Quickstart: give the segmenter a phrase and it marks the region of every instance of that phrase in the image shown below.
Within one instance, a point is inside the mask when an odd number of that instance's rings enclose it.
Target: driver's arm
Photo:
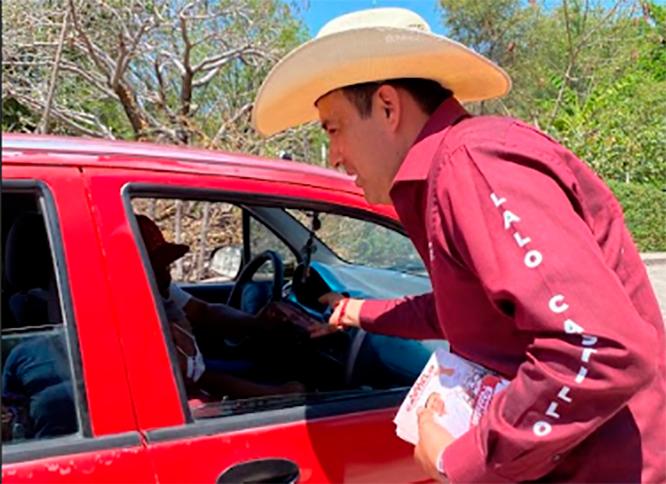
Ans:
[[[247,336],[266,328],[264,322],[249,314],[224,304],[212,304],[192,296],[185,305],[183,309],[189,321],[196,327],[214,326],[219,329],[221,324],[228,336]]]

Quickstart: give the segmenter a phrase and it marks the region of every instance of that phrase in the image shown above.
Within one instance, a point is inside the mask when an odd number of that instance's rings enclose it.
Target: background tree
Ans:
[[[45,132],[195,145],[276,157],[286,151],[293,159],[322,164],[325,159],[325,136],[317,126],[310,125],[287,131],[262,141],[250,127],[250,110],[259,85],[276,60],[309,37],[299,17],[306,0],[293,4],[283,0],[172,0],[10,0],[3,3],[2,88],[3,130]],[[515,84],[507,98],[469,106],[473,112],[512,115],[528,121],[555,137],[589,163],[614,189],[627,210],[635,234],[640,234],[638,241],[643,249],[666,250],[666,229],[660,221],[666,219],[666,85],[666,7],[645,0],[433,0],[440,5],[446,33],[506,67]],[[655,218],[644,212],[649,207],[659,215]],[[649,197],[639,203],[631,197]]]
[[[276,156],[279,150],[287,149],[300,159],[319,158],[319,149],[308,141],[316,138],[311,127],[291,130],[265,144],[248,125],[255,91],[270,68],[283,54],[306,39],[304,27],[293,15],[293,7],[275,0],[165,2],[146,0],[68,0],[52,1],[30,0],[3,2],[3,106],[8,114],[2,129],[38,130],[69,134],[187,144]]]

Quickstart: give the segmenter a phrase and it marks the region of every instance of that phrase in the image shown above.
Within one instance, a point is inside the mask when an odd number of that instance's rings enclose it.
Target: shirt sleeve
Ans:
[[[562,180],[539,168],[538,155],[514,155],[503,147],[493,152],[487,146],[476,152],[464,146],[446,158],[439,173],[436,195],[444,232],[453,242],[457,258],[478,277],[488,298],[497,309],[513,319],[517,330],[531,338],[524,360],[508,388],[496,397],[478,424],[448,447],[443,454],[443,467],[452,482],[479,482],[536,480],[553,470],[562,454],[570,450],[623,408],[634,394],[651,381],[656,371],[656,329],[640,317],[615,273],[609,268],[591,230],[579,214],[561,185]],[[624,223],[618,212],[618,223]]]
[[[407,296],[402,298],[387,300],[365,300],[361,306],[360,319],[362,328],[370,332],[399,337],[415,339],[445,339],[446,337],[438,323],[433,294],[427,293],[419,296]]]
[[[183,310],[185,306],[192,297],[192,296],[181,288],[176,284],[172,282],[169,286],[169,298],[179,309]]]
[[[5,397],[14,394],[21,393],[21,386],[19,382],[19,379],[16,373],[19,358],[18,355],[21,350],[20,346],[16,346],[9,354],[3,366],[2,375],[2,396]]]

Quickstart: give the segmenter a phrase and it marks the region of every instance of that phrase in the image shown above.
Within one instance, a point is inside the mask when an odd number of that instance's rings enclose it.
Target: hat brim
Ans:
[[[375,27],[342,31],[311,40],[295,49],[274,66],[259,89],[252,112],[252,125],[262,135],[267,136],[319,118],[315,102],[326,93],[345,86],[366,82],[400,78],[419,78],[435,80],[453,92],[460,102],[480,101],[500,97],[508,93],[511,87],[511,80],[506,72],[489,60],[461,44],[445,37],[422,31],[388,27]]]
[[[157,248],[151,255],[151,259],[161,265],[168,265],[184,256],[189,250],[189,246],[184,244],[166,243]]]

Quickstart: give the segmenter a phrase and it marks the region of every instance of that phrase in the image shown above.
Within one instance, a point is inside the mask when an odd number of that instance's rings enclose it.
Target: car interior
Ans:
[[[328,292],[337,292],[360,298],[392,298],[430,291],[429,281],[414,249],[397,226],[360,212],[348,213],[330,207],[272,201],[268,203],[256,200],[239,200],[234,203],[242,219],[235,272],[227,270],[235,265],[216,262],[216,254],[230,250],[228,246],[208,247],[207,267],[213,272],[216,267],[227,264],[226,279],[213,277],[190,281],[174,278],[182,289],[202,300],[215,304],[223,303],[252,314],[260,313],[269,303],[276,303],[284,318],[292,323],[290,330],[268,336],[269,341],[253,338],[230,340],[221,331],[193,328],[203,355],[208,358],[253,359],[259,354],[278,374],[274,376],[285,381],[297,380],[305,385],[306,395],[292,396],[279,395],[248,399],[240,405],[231,398],[210,402],[189,399],[194,418],[253,411],[258,407],[273,408],[297,403],[305,399],[310,402],[331,400],[351,395],[410,387],[435,347],[446,344],[442,341],[417,341],[366,333],[363,329],[350,328],[318,338],[310,338],[307,326],[327,322],[331,310],[319,302],[319,297]],[[398,240],[408,255],[400,255],[391,244],[382,264],[358,260],[346,260],[328,242],[339,239],[341,230],[350,230],[350,223],[363,224],[363,233],[348,235],[360,245],[383,231]],[[132,211],[150,213],[146,208],[153,201],[148,198],[132,198]],[[266,365],[255,361],[256,373],[244,373],[251,378],[266,379]],[[167,231],[173,220],[161,220]],[[194,237],[191,253],[199,253]],[[187,200],[185,206],[196,205],[196,200]],[[388,245],[385,240],[379,240],[378,246]],[[170,203],[167,197],[158,203]],[[401,268],[395,265],[402,258]]]
[[[184,212],[191,225],[183,223],[182,238],[192,246],[179,275],[176,266],[172,271],[180,288],[199,299],[214,304],[226,304],[251,314],[258,314],[270,303],[276,303],[282,319],[289,322],[276,332],[259,337],[229,338],[222,327],[194,328],[194,335],[204,357],[248,363],[242,376],[272,382],[299,381],[306,392],[296,395],[271,395],[240,400],[232,398],[207,400],[183,390],[195,419],[250,412],[309,403],[335,401],[373,392],[404,390],[411,385],[439,341],[420,342],[373,334],[352,328],[311,339],[307,327],[327,321],[331,310],[319,302],[319,296],[331,291],[361,298],[391,298],[426,292],[431,288],[413,248],[398,226],[365,213],[303,202],[250,199],[225,201],[218,218],[210,217],[211,236],[202,229],[202,204],[222,202],[193,198],[185,200],[160,196],[155,213],[154,197],[138,196],[131,199],[128,217],[139,211],[154,216],[165,230],[175,223],[176,203],[183,202]],[[37,189],[15,189],[2,191],[2,248],[3,254],[2,323],[3,415],[11,413],[13,418],[3,425],[3,442],[70,434],[78,431],[73,367],[55,271],[53,234],[49,234],[46,207]],[[32,409],[29,395],[17,380],[14,361],[27,356],[52,359],[56,371],[47,377],[40,389],[42,402]],[[153,277],[149,262],[145,264],[148,277]]]

